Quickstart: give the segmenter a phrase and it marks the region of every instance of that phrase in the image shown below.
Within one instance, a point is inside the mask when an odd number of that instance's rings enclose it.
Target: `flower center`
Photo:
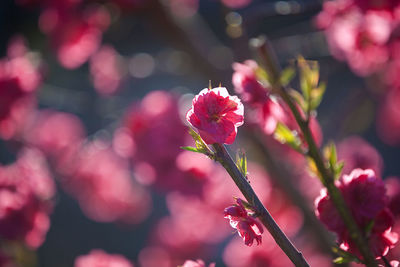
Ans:
[[[214,114],[210,116],[210,120],[213,122],[218,122],[216,123],[220,122],[221,118],[222,117],[217,114]]]

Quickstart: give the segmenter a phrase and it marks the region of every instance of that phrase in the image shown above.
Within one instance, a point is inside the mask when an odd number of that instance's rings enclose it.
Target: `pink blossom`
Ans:
[[[391,231],[391,227],[393,226],[394,222],[393,216],[388,209],[384,209],[383,211],[378,214],[374,221],[374,224],[371,231],[368,235],[368,243],[372,252],[376,258],[387,255],[388,251],[394,247],[398,241],[398,234]],[[357,248],[352,241],[349,236],[343,238],[340,247],[345,250],[356,255],[361,258],[361,254],[358,252]]]
[[[186,119],[193,127],[197,128],[203,140],[208,144],[218,143],[231,144],[234,142],[237,132],[237,128],[243,124],[244,120],[244,107],[240,100],[235,96],[230,96],[226,88],[222,87],[217,87],[219,88],[209,89],[205,88],[193,99],[192,108],[187,112]]]
[[[134,184],[130,177],[127,162],[115,154],[107,142],[99,140],[95,140],[81,148],[68,165],[62,181],[64,188],[79,201],[79,204],[84,213],[91,219],[101,222],[111,222],[138,223],[143,221],[149,214],[151,210],[151,200],[148,192],[143,188],[138,185]]]
[[[46,234],[50,226],[49,214],[52,208],[52,199],[55,193],[55,186],[49,175],[43,156],[39,151],[26,149],[22,153],[14,164],[0,167],[0,236],[4,239],[22,241],[32,248],[37,248],[43,243]]]
[[[399,261],[395,260],[391,261],[389,262],[391,263],[389,263],[391,267],[398,267],[400,263]],[[377,266],[381,267],[385,267],[385,265],[381,264]]]
[[[186,139],[190,137],[187,132],[187,128],[183,123],[180,116],[178,106],[178,99],[176,95],[165,91],[153,91],[145,96],[140,102],[133,104],[126,114],[123,122],[123,126],[116,133],[114,142],[117,153],[132,160],[134,172],[136,180],[143,184],[149,185],[153,185],[158,189],[164,191],[176,190],[189,193],[196,193],[200,189],[189,185],[194,182],[201,186],[203,180],[201,176],[206,173],[210,163],[203,159],[198,160],[199,165],[195,167],[193,156],[187,156],[190,154],[182,154],[180,147],[187,143]],[[186,174],[195,174],[191,179],[187,179]],[[195,170],[199,170],[204,167],[197,175]],[[185,168],[186,162],[190,167],[191,168]]]
[[[285,267],[293,265],[280,248],[276,244],[272,238],[265,238],[264,242],[258,246],[244,248],[240,239],[233,239],[225,248],[223,254],[223,261],[227,267],[241,267],[245,266],[264,267]],[[303,254],[311,266],[330,266],[332,261],[331,257],[325,255],[318,250],[320,249],[311,243],[309,236],[297,235],[296,238],[296,247],[301,250]]]
[[[243,63],[234,63],[233,65],[234,73],[232,77],[232,82],[234,86],[235,91],[240,95],[242,100],[246,103],[253,105],[258,103],[260,104],[264,103],[267,99],[267,89],[257,80],[256,73],[258,66],[256,62],[252,60],[247,60]]]
[[[261,224],[249,214],[245,207],[244,207],[241,199],[237,199],[237,203],[232,206],[228,207],[224,210],[224,218],[230,219],[230,224],[233,228],[237,229],[239,236],[243,238],[243,240],[247,246],[251,246],[254,240],[256,240],[258,246],[262,243],[262,238],[261,236],[263,232],[263,228]]]
[[[379,135],[384,142],[390,145],[395,145],[400,143],[400,105],[398,105],[400,98],[400,87],[398,88],[394,88],[388,91],[381,104],[380,109],[378,112],[377,121],[377,130]]]
[[[381,156],[377,150],[370,144],[366,141],[360,137],[356,136],[352,136],[343,140],[338,144],[337,151],[338,155],[338,159],[344,161],[343,173],[348,173],[357,168],[364,169],[372,169],[378,177],[381,177],[382,172],[383,168],[383,160]]]
[[[253,0],[221,0],[222,3],[227,6],[227,7],[236,9],[239,8],[243,8],[249,5],[252,1]]]
[[[355,169],[348,175],[344,175],[341,180],[337,182],[337,186],[342,194],[351,212],[360,228],[365,230],[372,220],[374,223],[370,233],[364,233],[368,235],[368,243],[374,254],[378,258],[383,255],[386,255],[389,249],[392,248],[397,241],[397,234],[390,231],[394,223],[392,214],[387,207],[387,198],[383,181],[377,178],[372,169],[363,170],[359,169]],[[358,255],[358,251],[352,242],[349,234],[342,220],[324,188],[321,192],[320,196],[316,201],[316,213],[319,219],[332,231],[337,233],[342,248]]]
[[[395,217],[398,217],[400,214],[400,179],[397,177],[389,177],[385,179],[385,183],[387,191],[387,194],[389,198],[389,208]]]
[[[105,9],[97,8],[88,9],[81,11],[74,10],[72,11],[55,8],[48,8],[42,13],[39,21],[39,25],[42,31],[49,35],[51,43],[56,52],[58,59],[63,67],[71,69],[77,68],[87,61],[97,50],[101,43],[102,33],[108,26],[110,20],[109,15]]]
[[[294,117],[286,103],[284,103],[281,99],[269,96],[262,107],[262,112],[263,120],[259,123],[266,135],[271,135],[275,132],[277,124],[279,123],[283,124],[293,131],[295,131],[299,134],[300,138],[304,139],[302,136],[301,131]],[[311,116],[309,126],[313,137],[317,145],[321,145],[323,136],[321,129],[318,122],[314,116]],[[299,112],[304,116],[303,112],[298,108]]]
[[[72,114],[50,110],[42,110],[37,112],[35,117],[27,126],[24,132],[24,136],[25,142],[38,148],[57,163],[60,163],[68,157],[71,153],[75,153],[84,140],[86,134],[83,123],[81,122],[79,118]]]
[[[90,58],[90,70],[93,84],[97,92],[103,95],[111,95],[115,93],[119,87],[123,76],[122,62],[122,58],[112,46],[108,45],[104,45]],[[104,63],[107,62],[107,64]]]
[[[97,249],[93,250],[89,253],[90,254],[80,256],[75,259],[74,267],[133,267],[134,265],[128,260],[123,256],[118,254],[109,254],[101,250]]]
[[[4,139],[10,139],[20,132],[28,119],[30,111],[35,107],[35,98],[34,94],[40,84],[41,78],[38,68],[31,60],[23,39],[19,38],[15,38],[10,43],[8,49],[8,58],[0,59],[0,137]]]
[[[319,15],[317,19],[317,26],[324,29],[328,43],[333,55],[338,59],[347,61],[354,72],[361,76],[369,75],[380,70],[390,59],[390,52],[389,45],[390,37],[398,21],[395,15],[395,9],[400,7],[398,3],[394,4],[395,1],[367,1],[339,0],[326,2],[324,4],[323,10]]]
[[[197,259],[199,260],[194,261],[190,260],[186,260],[182,266],[183,267],[207,267],[203,260]],[[207,266],[210,267],[215,267],[215,263],[211,263]]]

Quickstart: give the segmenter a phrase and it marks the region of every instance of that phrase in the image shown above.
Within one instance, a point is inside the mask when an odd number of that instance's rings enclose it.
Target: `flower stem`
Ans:
[[[368,242],[362,233],[350,211],[346,204],[344,199],[339,190],[335,185],[334,181],[334,177],[331,171],[326,167],[320,151],[315,142],[308,124],[306,120],[301,115],[295,104],[283,86],[279,83],[280,73],[280,67],[277,62],[273,51],[271,47],[267,42],[266,38],[263,39],[259,38],[257,42],[253,42],[257,49],[273,82],[274,89],[282,98],[286,102],[295,118],[296,121],[299,126],[308,146],[308,156],[313,159],[320,174],[322,183],[327,189],[329,195],[333,203],[341,216],[352,239],[355,243],[363,257],[364,263],[367,266],[376,267],[378,266],[368,246]]]
[[[225,168],[248,202],[253,206],[256,213],[265,227],[270,233],[278,245],[295,265],[301,267],[310,266],[304,258],[301,252],[298,251],[274,220],[268,211],[261,202],[245,177],[241,172],[227,151],[224,145],[215,143],[213,147],[215,151],[214,156],[216,161],[217,161]]]

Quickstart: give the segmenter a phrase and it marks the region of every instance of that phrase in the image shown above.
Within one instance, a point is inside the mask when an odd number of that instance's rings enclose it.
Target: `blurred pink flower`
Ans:
[[[368,239],[369,245],[377,258],[386,255],[389,249],[392,248],[397,241],[397,234],[390,232],[394,222],[392,213],[387,209],[387,198],[383,181],[377,178],[371,169],[365,170],[355,169],[348,175],[344,175],[341,180],[336,183],[357,223],[361,229],[366,229],[370,222],[374,220],[374,224],[372,228]],[[336,209],[327,194],[325,189],[323,189],[319,198],[316,199],[316,213],[319,219],[332,231],[336,232],[343,249],[347,250],[358,255],[358,251],[351,240],[350,235]]]
[[[230,224],[233,228],[237,229],[238,233],[243,239],[243,240],[247,246],[251,246],[254,240],[256,240],[258,246],[262,243],[262,238],[261,236],[263,232],[263,228],[261,224],[255,219],[251,216],[243,205],[242,201],[239,197],[236,201],[237,204],[235,204],[232,206],[225,208],[224,213],[224,218],[230,219]]]
[[[383,142],[390,145],[395,145],[400,143],[400,105],[398,104],[400,100],[400,87],[398,88],[394,88],[389,91],[384,98],[381,104],[380,109],[377,116],[377,131]]]
[[[343,140],[339,143],[337,147],[338,159],[344,161],[344,167],[342,173],[350,173],[354,169],[358,168],[363,169],[372,169],[378,177],[381,177],[383,168],[383,160],[381,156],[377,150],[370,144],[359,136],[352,136]]]
[[[257,79],[256,72],[259,65],[253,60],[247,60],[243,63],[234,63],[233,65],[234,73],[232,77],[232,82],[234,86],[235,92],[240,95],[243,102],[248,103],[251,105],[259,104],[263,104],[267,100],[268,88],[265,88]]]
[[[44,157],[39,151],[30,149],[25,149],[20,155],[15,163],[7,166],[0,166],[0,236],[4,239],[21,241],[25,242],[28,246],[34,249],[38,248],[43,243],[46,234],[50,226],[49,214],[52,208],[52,199],[55,194],[55,185],[48,172]]]
[[[399,17],[395,15],[396,11],[400,6],[398,1],[375,1],[339,0],[337,1],[329,1],[324,3],[323,10],[317,17],[317,26],[324,30],[330,48],[334,56],[342,60],[346,60],[354,72],[359,75],[364,76],[380,71],[383,66],[390,60],[390,50],[388,46],[392,32],[399,22]]]
[[[203,260],[198,259],[198,260],[195,261],[191,260],[186,260],[182,266],[183,267],[207,267]],[[210,267],[215,267],[215,263],[211,263],[207,266]]]
[[[253,0],[221,0],[222,3],[226,6],[230,8],[236,9],[241,8],[243,8],[249,5],[252,1]]]
[[[93,250],[89,253],[90,254],[80,256],[75,259],[74,267],[130,267],[134,267],[134,265],[128,260],[123,256],[118,254],[109,254],[101,250],[97,249]]]
[[[223,254],[223,259],[226,266],[231,267],[241,267],[245,266],[264,267],[284,267],[292,265],[290,261],[287,257],[285,257],[283,253],[270,238],[265,238],[264,242],[258,246],[244,248],[242,242],[237,239],[233,239],[226,247]]]
[[[232,239],[225,248],[223,254],[223,261],[227,267],[242,267],[246,266],[257,267],[281,267],[292,266],[293,264],[276,244],[272,237],[266,236],[261,245],[244,248],[241,240],[236,239]],[[310,264],[310,266],[331,266],[332,260],[330,256],[322,254],[316,246],[310,242],[310,236],[297,235],[296,240],[296,246],[300,249],[307,260]]]
[[[35,98],[34,94],[38,87],[41,81],[41,76],[38,69],[38,62],[33,62],[30,57],[23,39],[21,38],[14,38],[10,43],[8,49],[8,58],[0,59],[0,138],[9,139],[19,133],[23,127],[29,116],[30,112],[35,106]]]
[[[244,107],[240,100],[235,96],[230,96],[225,87],[218,87],[217,88],[209,89],[205,88],[193,99],[192,107],[187,113],[186,118],[189,123],[198,130],[201,137],[208,144],[218,143],[225,144],[231,144],[234,142],[237,132],[237,128],[243,124],[244,120]]]
[[[272,135],[275,131],[278,123],[281,123],[288,127],[290,130],[295,131],[299,134],[300,138],[304,139],[302,135],[299,127],[292,113],[289,108],[285,102],[279,98],[269,96],[262,107],[262,112],[263,120],[261,120],[260,125],[266,135]],[[310,119],[309,126],[313,137],[317,145],[321,145],[323,137],[322,131],[318,122],[315,116],[311,116]],[[299,112],[304,116],[303,112],[298,108]]]
[[[182,154],[183,150],[179,148],[186,144],[186,140],[189,136],[187,132],[187,128],[183,123],[180,117],[178,106],[178,100],[177,96],[166,91],[153,91],[145,96],[141,102],[133,104],[126,114],[123,122],[123,126],[116,133],[114,140],[114,146],[118,154],[132,159],[134,172],[136,180],[143,184],[149,185],[153,185],[158,189],[165,191],[176,190],[189,193],[196,193],[200,189],[189,186],[193,182],[202,184],[202,172],[207,170],[210,163],[203,159],[198,159],[199,166],[194,166],[193,157],[186,153]],[[194,176],[190,179],[187,179],[186,173]],[[199,172],[195,171],[205,167]]]
[[[355,5],[356,5],[365,11],[368,10],[377,10],[394,11],[395,9],[400,7],[400,3],[396,0],[378,0],[380,1],[372,0],[354,0]]]
[[[27,143],[38,148],[48,156],[52,161],[58,165],[61,165],[71,153],[75,154],[83,141],[86,135],[83,123],[81,122],[79,118],[72,114],[50,110],[42,110],[37,112],[35,117],[26,128],[24,132],[24,138]]]
[[[389,177],[385,179],[385,182],[387,193],[389,200],[389,208],[395,217],[399,217],[400,213],[400,179],[397,177]]]
[[[93,54],[90,60],[90,71],[92,79],[93,84],[97,92],[103,95],[111,95],[115,93],[119,87],[124,74],[122,67],[122,58],[117,52],[111,45],[104,45],[94,54]]]
[[[97,50],[100,46],[102,37],[102,32],[108,27],[110,20],[108,12],[103,8],[90,8],[83,10],[66,11],[55,8],[48,8],[40,15],[39,25],[42,31],[49,35],[51,43],[55,50],[58,58],[62,66],[69,69],[77,68],[87,61]]]
[[[138,223],[142,222],[148,216],[151,211],[151,199],[149,193],[143,188],[138,185],[135,185],[131,179],[127,163],[125,160],[117,156],[105,141],[96,140],[85,145],[71,161],[68,166],[70,170],[65,175],[62,182],[65,189],[78,199],[80,207],[87,216],[93,220],[101,222],[109,222]]]

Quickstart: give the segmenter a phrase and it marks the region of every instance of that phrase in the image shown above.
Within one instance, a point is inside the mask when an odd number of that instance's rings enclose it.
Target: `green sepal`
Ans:
[[[214,153],[213,152],[203,140],[197,132],[196,132],[191,128],[189,128],[189,134],[191,135],[195,142],[195,146],[197,147],[185,146],[187,147],[181,147],[181,149],[182,149],[193,152],[201,153],[211,158],[213,158]]]

